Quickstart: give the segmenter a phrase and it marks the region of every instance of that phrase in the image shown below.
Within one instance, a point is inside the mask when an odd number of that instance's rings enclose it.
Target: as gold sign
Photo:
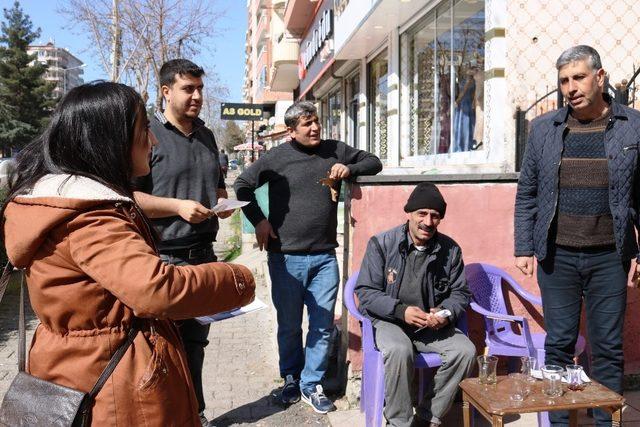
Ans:
[[[263,105],[259,104],[224,103],[221,103],[221,119],[226,120],[248,120],[250,121],[261,120],[263,115]]]
[[[237,109],[233,107],[228,107],[223,110],[222,115],[228,115],[249,116],[253,116],[258,117],[262,116],[262,110],[259,108],[239,108]]]

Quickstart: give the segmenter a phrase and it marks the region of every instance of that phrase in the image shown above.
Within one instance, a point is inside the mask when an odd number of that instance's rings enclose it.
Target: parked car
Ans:
[[[0,158],[0,190],[5,190],[8,186],[10,175],[15,169],[16,165],[15,159],[11,157],[5,158]]]

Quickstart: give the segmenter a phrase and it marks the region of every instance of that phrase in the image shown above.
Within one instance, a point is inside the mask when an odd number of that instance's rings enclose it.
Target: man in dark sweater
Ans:
[[[639,256],[634,229],[638,227],[637,216],[640,190],[638,176],[638,136],[640,129],[640,113],[612,101],[604,92],[605,75],[598,52],[588,46],[575,46],[563,52],[556,62],[561,90],[569,106],[533,120],[518,186],[515,209],[515,245],[516,265],[526,276],[533,276],[534,256],[537,260],[537,277],[541,292],[546,331],[545,363],[564,366],[571,363],[575,350],[583,301],[585,305],[587,326],[592,358],[591,373],[596,380],[618,393],[622,393],[623,367],[623,327],[627,295],[626,286],[632,258]],[[553,425],[567,425],[568,412],[552,412],[549,417]],[[594,414],[597,425],[611,425],[611,414],[598,409]]]
[[[192,62],[184,59],[167,61],[161,68],[160,75],[163,95],[166,103],[165,112],[157,111],[150,123],[151,130],[159,142],[153,149],[150,160],[151,173],[136,182],[135,199],[149,218],[161,239],[158,246],[161,257],[165,262],[178,265],[193,265],[216,261],[212,245],[218,230],[218,219],[210,209],[217,204],[218,198],[227,198],[223,175],[220,169],[218,150],[213,134],[198,117],[202,105],[203,69]],[[205,406],[202,384],[202,370],[210,325],[202,325],[193,318],[177,322],[185,349],[203,426],[209,424],[203,413]],[[218,213],[219,218],[227,218],[232,212]]]
[[[437,427],[452,404],[459,382],[469,374],[474,362],[475,346],[462,332],[455,328],[455,322],[464,312],[469,303],[471,295],[465,279],[461,248],[450,238],[436,230],[445,215],[446,203],[435,185],[426,182],[418,184],[410,196],[404,208],[408,222],[372,237],[368,244],[358,277],[355,292],[360,302],[359,310],[373,322],[376,344],[383,355],[385,371],[385,403],[384,416],[392,427],[407,427],[421,425]],[[439,353],[444,362],[438,370],[414,416],[411,392],[413,379],[415,351]]]
[[[316,109],[311,102],[300,102],[292,105],[285,113],[285,122],[292,140],[267,152],[238,177],[234,185],[238,200],[250,201],[243,211],[254,226],[259,248],[268,250],[268,263],[272,286],[272,299],[277,312],[280,375],[286,380],[280,396],[283,404],[295,403],[301,398],[318,412],[325,413],[336,408],[324,394],[320,383],[327,369],[329,338],[334,319],[334,312],[339,282],[338,265],[335,257],[338,196],[342,179],[362,175],[374,175],[382,169],[381,161],[374,155],[351,147],[339,141],[320,139],[320,126]],[[256,202],[254,191],[265,183],[269,183],[269,219],[265,217]],[[305,349],[302,344],[302,317],[304,304],[308,307],[309,325]]]

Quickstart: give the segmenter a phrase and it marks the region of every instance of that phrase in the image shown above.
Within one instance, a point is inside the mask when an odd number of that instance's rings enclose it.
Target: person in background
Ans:
[[[219,160],[220,168],[224,178],[226,178],[228,172],[229,164],[229,159],[227,154],[226,154],[224,149],[220,150]]]

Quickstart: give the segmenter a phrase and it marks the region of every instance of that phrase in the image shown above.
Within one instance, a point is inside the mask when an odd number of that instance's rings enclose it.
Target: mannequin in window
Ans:
[[[469,151],[471,148],[475,122],[475,111],[473,107],[474,96],[476,87],[474,77],[474,68],[469,68],[461,78],[459,84],[462,86],[459,91],[455,101],[454,122],[454,139],[453,152],[458,152]]]
[[[483,71],[480,66],[473,68],[473,76],[475,83],[475,93],[473,103],[473,108],[475,112],[475,123],[473,135],[473,140],[474,144],[471,149],[475,150],[479,149],[483,146],[484,134],[484,80]]]

